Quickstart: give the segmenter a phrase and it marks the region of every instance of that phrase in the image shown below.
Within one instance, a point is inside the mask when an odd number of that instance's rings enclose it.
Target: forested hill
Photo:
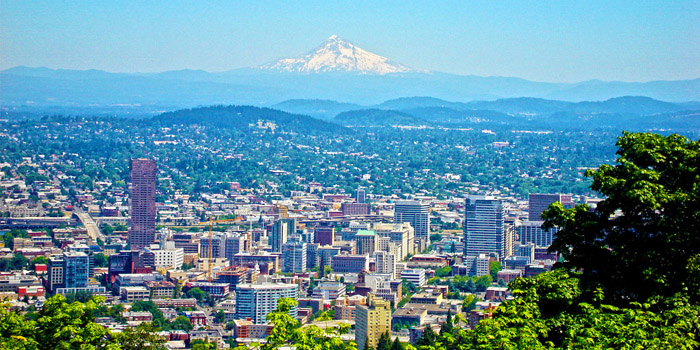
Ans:
[[[303,115],[293,114],[273,109],[248,106],[212,106],[189,109],[184,109],[160,114],[150,120],[163,126],[180,125],[194,125],[211,126],[242,131],[261,130],[273,130],[279,132],[289,132],[309,134],[330,133],[346,133],[350,130],[339,125],[326,122]]]
[[[403,125],[422,125],[426,124],[426,121],[409,114],[403,112],[391,110],[371,109],[362,109],[364,110],[359,110],[344,112],[337,115],[333,120],[334,122],[348,126],[380,126]]]

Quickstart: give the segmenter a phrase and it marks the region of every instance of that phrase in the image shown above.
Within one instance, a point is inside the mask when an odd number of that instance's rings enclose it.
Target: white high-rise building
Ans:
[[[161,249],[153,251],[153,265],[157,268],[180,268],[185,261],[185,253],[182,248],[173,248],[171,249]]]
[[[375,272],[379,274],[390,274],[392,279],[396,277],[396,256],[391,253],[383,251],[375,251],[373,256],[375,260]]]
[[[405,269],[401,271],[401,278],[413,283],[417,287],[421,287],[426,284],[425,270],[421,269]]]
[[[167,241],[159,247],[146,248],[146,251],[153,253],[153,263],[155,268],[179,268],[183,265],[184,261],[184,248],[175,248],[173,241]]]
[[[468,276],[482,276],[490,274],[490,257],[486,254],[480,254],[477,256],[466,256],[464,259],[464,265],[466,272]]]
[[[282,245],[282,272],[287,272],[291,273],[298,272],[305,272],[307,269],[307,243],[302,242],[298,237],[294,237]]]
[[[414,244],[415,230],[409,223],[394,224],[380,223],[375,223],[372,228],[379,237],[388,237],[392,243],[394,243],[400,246],[400,252],[397,256],[397,260],[403,260],[409,255],[415,254]],[[382,250],[388,250],[380,248]]]
[[[243,319],[250,318],[253,323],[258,324],[263,324],[267,322],[266,318],[267,314],[274,311],[277,307],[278,300],[282,298],[287,298],[298,299],[299,295],[299,288],[296,284],[268,283],[263,284],[239,284],[236,288],[236,319]],[[298,312],[298,307],[294,306],[290,311],[290,316],[296,319]]]

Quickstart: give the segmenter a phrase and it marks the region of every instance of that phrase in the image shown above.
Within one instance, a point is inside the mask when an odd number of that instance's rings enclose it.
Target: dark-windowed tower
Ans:
[[[549,205],[555,202],[560,202],[565,208],[569,208],[573,207],[573,203],[571,195],[553,194],[530,193],[528,197],[528,207],[529,221],[542,221],[541,216],[544,210],[548,209]]]
[[[415,237],[428,241],[430,233],[430,208],[429,204],[418,201],[399,201],[395,204],[394,223],[401,224],[408,221],[415,230]]]
[[[504,214],[503,206],[501,201],[492,197],[482,196],[470,196],[466,198],[465,207],[464,232],[465,236],[464,241],[465,245],[464,256],[475,258],[482,254],[495,255],[501,260],[505,258],[505,235],[503,218]]]
[[[128,238],[131,250],[141,250],[155,241],[155,230],[156,208],[155,204],[156,182],[156,162],[151,159],[131,159],[130,217],[130,221],[131,225]]]
[[[365,189],[361,188],[360,188],[356,190],[355,195],[355,199],[356,203],[366,203],[366,193]]]

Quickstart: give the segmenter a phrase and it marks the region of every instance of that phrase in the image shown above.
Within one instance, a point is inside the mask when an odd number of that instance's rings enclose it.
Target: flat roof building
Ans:
[[[263,324],[267,322],[266,316],[277,308],[278,300],[282,298],[287,298],[298,299],[299,295],[299,287],[294,284],[270,283],[262,284],[239,284],[236,288],[236,319],[249,319],[256,324]],[[296,319],[298,312],[298,307],[294,306],[290,311],[290,316]]]

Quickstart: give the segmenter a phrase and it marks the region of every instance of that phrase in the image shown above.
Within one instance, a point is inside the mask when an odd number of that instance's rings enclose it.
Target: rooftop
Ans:
[[[359,230],[356,234],[356,236],[376,236],[376,232],[375,231],[367,230]]]

